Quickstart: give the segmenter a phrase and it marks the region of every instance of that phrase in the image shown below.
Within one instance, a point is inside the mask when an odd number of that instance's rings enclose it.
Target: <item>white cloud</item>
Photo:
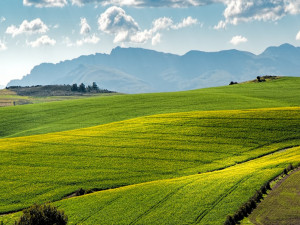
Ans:
[[[43,22],[40,18],[38,18],[29,22],[26,20],[25,19],[19,27],[17,27],[13,25],[8,27],[6,31],[7,34],[11,34],[13,38],[14,37],[18,35],[26,33],[26,34],[41,33],[46,33],[49,29]]]
[[[7,45],[6,47],[5,43],[3,43],[0,39],[0,51],[3,51],[7,49]]]
[[[213,28],[217,30],[222,29],[224,29],[226,26],[226,22],[222,21],[219,21],[219,23],[213,27]]]
[[[132,17],[126,14],[126,12],[121,8],[114,6],[109,8],[108,8],[105,12],[101,14],[98,20],[99,30],[103,31],[103,32],[115,35],[114,43],[118,43],[116,42],[130,41],[130,37],[133,36],[140,30],[138,25]]]
[[[248,41],[247,38],[246,38],[242,36],[235,36],[231,39],[230,43],[234,45],[236,45],[247,42]]]
[[[156,45],[161,42],[161,36],[158,32],[152,39],[152,44],[153,46]]]
[[[86,36],[80,40],[75,41],[77,42],[72,42],[70,38],[68,37],[63,37],[63,42],[61,42],[67,46],[67,47],[80,46],[84,45],[85,44],[97,44],[100,40],[100,38],[95,35],[97,34],[92,34],[94,35]]]
[[[91,30],[91,28],[88,23],[86,18],[81,18],[80,24],[81,28],[80,30],[80,34],[84,35],[85,34],[89,34]]]
[[[92,36],[86,37],[81,40],[79,40],[76,42],[77,46],[82,46],[84,44],[97,44],[100,40],[99,36],[98,38],[94,33]]]
[[[300,14],[300,4],[299,0],[222,0],[226,7],[224,13],[225,21],[220,21],[218,25],[214,26],[214,29],[218,29],[225,28],[229,24],[236,25],[243,22],[260,21],[276,21],[289,14]]]
[[[193,18],[190,16],[186,18],[184,18],[182,22],[177,24],[172,27],[172,28],[177,30],[178,29],[184,28],[189,26],[194,25],[198,23],[198,20]]]
[[[173,20],[169,18],[165,17],[162,17],[157,19],[153,22],[153,26],[152,31],[155,32],[160,30],[164,30],[170,28],[173,24]]]
[[[143,31],[139,31],[134,34],[131,36],[130,37],[130,42],[137,43],[144,43],[150,39],[151,37],[152,39],[153,34],[152,30],[145,30]]]
[[[300,40],[300,31],[299,31],[296,36],[296,40]]]
[[[2,23],[6,21],[6,18],[2,16],[0,19],[0,23]]]
[[[90,3],[96,3],[100,4],[104,6],[111,5],[123,6],[144,7],[173,7],[177,8],[182,7],[199,6],[211,4],[216,2],[220,2],[220,0],[159,0],[161,1],[153,0],[71,0],[72,4],[74,4],[80,6]]]
[[[23,0],[23,4],[26,6],[34,6],[39,8],[46,7],[65,7],[63,6],[67,5],[67,0]]]
[[[291,1],[287,1],[285,9],[287,13],[294,14],[299,14],[300,12],[300,1],[298,0],[289,0]]]
[[[55,40],[50,38],[46,35],[43,35],[43,36],[32,42],[27,42],[27,46],[28,45],[34,48],[42,46],[53,46],[57,43],[56,42]]]
[[[158,31],[173,29],[180,29],[198,23],[197,19],[190,17],[185,18],[181,23],[175,24],[171,18],[166,17],[162,17],[157,19],[153,21],[151,29],[147,30],[141,30],[137,22],[121,8],[113,6],[108,8],[105,12],[101,14],[98,20],[98,26],[100,30],[106,33],[114,35],[114,43],[130,42],[133,43],[144,43],[156,36],[153,40],[153,43],[158,43],[160,35],[156,35]]]

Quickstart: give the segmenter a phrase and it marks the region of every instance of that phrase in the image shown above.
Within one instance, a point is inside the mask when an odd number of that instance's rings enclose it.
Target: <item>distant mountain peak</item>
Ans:
[[[296,47],[288,43],[285,43],[281,45],[277,48],[291,49],[297,48]]]
[[[119,46],[112,49],[111,54],[97,54],[85,56],[81,56],[72,60],[68,60],[55,64],[44,63],[35,67],[29,75],[25,76],[20,80],[13,80],[7,86],[28,86],[35,85],[84,83],[89,84],[96,81],[103,88],[119,92],[130,93],[159,92],[188,90],[206,87],[226,85],[232,81],[239,82],[253,79],[258,76],[267,74],[274,75],[300,76],[300,49],[290,44],[283,44],[279,46],[267,48],[261,55],[256,55],[249,52],[233,49],[216,52],[207,52],[194,50],[189,52],[184,55],[179,55],[140,48],[124,48]]]
[[[278,56],[280,54],[290,54],[296,52],[294,51],[298,51],[298,48],[290,44],[286,43],[284,44],[283,44],[279,46],[272,46],[267,48],[261,55],[269,55]]]

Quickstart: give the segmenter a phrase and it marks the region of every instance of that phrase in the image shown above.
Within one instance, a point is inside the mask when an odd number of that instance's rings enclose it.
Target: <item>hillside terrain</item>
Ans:
[[[284,77],[271,82],[251,83],[204,89],[182,92],[164,93],[140,94],[90,98],[86,99],[30,105],[14,108],[0,108],[0,123],[4,125],[0,127],[0,137],[22,136],[35,134],[39,134],[87,127],[149,115],[165,113],[195,111],[244,109],[257,108],[263,108],[296,106],[300,106],[300,78],[294,77]]]
[[[213,52],[191,51],[181,56],[144,49],[136,48],[122,48],[118,47],[112,50],[110,54],[102,54],[98,53],[94,55],[82,56],[72,60],[67,60],[56,64],[48,63],[44,63],[33,68],[31,72],[20,80],[14,80],[9,82],[8,86],[23,86],[57,84],[90,83],[95,81],[101,86],[113,91],[124,93],[138,93],[161,92],[180,91],[208,87],[220,86],[229,84],[231,81],[240,82],[251,79],[259,75],[265,75],[269,74],[291,76],[300,76],[300,47],[295,47],[287,43],[277,47],[269,47],[263,53],[256,55],[249,52],[234,50],[229,50],[217,52]]]
[[[90,98],[20,106],[0,108],[0,121],[3,125],[0,129],[0,159],[1,169],[6,172],[0,173],[0,220],[5,224],[13,224],[20,215],[19,211],[35,203],[51,202],[65,211],[69,218],[69,224],[224,224],[227,215],[231,215],[263,185],[278,175],[290,164],[297,165],[300,161],[300,77],[283,77],[265,82],[250,82],[241,84],[182,92],[126,95]],[[72,197],[81,188],[88,194]]]

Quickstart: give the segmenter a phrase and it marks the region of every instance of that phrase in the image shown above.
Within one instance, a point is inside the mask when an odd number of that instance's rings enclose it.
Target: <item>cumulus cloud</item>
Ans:
[[[153,46],[156,45],[161,42],[161,36],[158,32],[152,39],[152,44]]]
[[[101,30],[107,33],[115,34],[120,32],[121,31],[132,31],[134,32],[139,30],[139,26],[131,16],[127,15],[125,11],[121,8],[114,6],[109,8],[103,13],[102,13],[98,20],[99,28]]]
[[[299,31],[296,36],[296,40],[300,40],[300,31]]]
[[[220,0],[162,0],[158,1],[150,0],[71,0],[74,5],[82,6],[82,5],[90,3],[95,3],[100,4],[104,6],[111,5],[124,6],[145,7],[176,7],[176,8],[180,7],[201,6],[211,4],[216,2],[220,2]]]
[[[236,45],[247,42],[248,41],[247,38],[244,37],[239,35],[240,36],[235,36],[231,39],[230,43],[234,45]]]
[[[260,21],[276,21],[289,14],[300,14],[300,4],[299,0],[258,0],[260,1],[254,0],[223,0],[223,2],[226,6],[224,13],[224,17],[225,19],[219,22],[218,25],[214,26],[214,29],[218,29],[225,28],[229,24],[236,25],[243,22]]]
[[[55,40],[50,38],[46,35],[44,35],[42,36],[36,40],[32,42],[27,42],[27,46],[28,45],[34,48],[42,46],[53,46],[57,43],[56,42]]]
[[[109,8],[105,11],[105,12],[101,14],[98,20],[99,30],[103,31],[103,32],[115,35],[114,43],[118,42],[129,41],[130,41],[130,37],[135,35],[140,29],[137,23],[131,16],[127,15],[125,11],[121,8],[114,6]]]
[[[81,18],[80,24],[81,28],[80,30],[80,34],[84,35],[85,34],[89,34],[91,30],[91,28],[88,23],[86,18]]]
[[[76,43],[77,46],[82,46],[84,44],[97,44],[100,40],[99,36],[98,38],[94,33],[92,36],[86,37],[81,40],[78,40]]]
[[[285,9],[287,13],[294,14],[299,14],[300,12],[300,1],[298,0],[290,0],[288,1],[287,1]]]
[[[189,16],[189,17],[183,19],[183,21],[177,24],[172,27],[174,29],[179,29],[184,28],[189,26],[194,25],[198,23],[198,20],[193,18]]]
[[[169,29],[173,24],[173,20],[169,18],[165,17],[160,17],[162,18],[159,18],[153,21],[153,26],[152,31],[155,32],[161,30]]]
[[[63,37],[63,45],[64,43],[67,47],[80,46],[81,46],[85,44],[97,44],[100,40],[100,38],[95,34],[88,36],[84,36],[82,39],[72,42],[70,38],[68,37]]]
[[[224,29],[226,26],[226,22],[224,21],[219,21],[219,23],[213,27],[214,29],[219,30],[220,29]]]
[[[49,29],[43,22],[40,18],[38,18],[29,22],[26,20],[25,19],[19,27],[17,27],[13,25],[8,27],[6,31],[7,34],[11,34],[13,38],[14,37],[21,34],[27,34],[42,33],[46,33]]]
[[[67,5],[67,0],[23,0],[23,5],[28,6],[34,6],[39,8],[46,7],[62,7],[66,5]]]
[[[0,39],[0,51],[3,51],[7,49],[7,45],[6,47],[5,43],[3,43]]]
[[[180,29],[198,23],[197,19],[193,19],[192,17],[188,17],[182,20],[183,21],[175,25],[171,18],[166,17],[162,17],[157,19],[153,21],[152,26],[149,30],[141,30],[137,22],[121,8],[119,7],[113,6],[108,8],[105,12],[101,14],[98,20],[98,26],[100,30],[106,33],[114,35],[114,43],[125,42],[140,43],[144,43],[150,39],[154,38],[153,43],[157,44],[160,36],[156,33],[163,30],[176,29]]]

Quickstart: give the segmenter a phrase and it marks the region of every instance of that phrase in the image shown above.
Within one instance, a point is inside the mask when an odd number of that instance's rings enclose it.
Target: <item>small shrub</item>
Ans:
[[[271,190],[270,183],[271,182],[267,182],[266,185],[265,185],[267,190]]]
[[[235,225],[236,224],[232,216],[228,215],[225,221],[224,225]]]
[[[262,186],[260,190],[261,190],[262,194],[266,194],[267,193],[267,189],[265,185],[263,186]]]
[[[238,84],[238,82],[231,81],[229,85],[231,85]]]
[[[75,192],[76,197],[77,196],[80,196],[85,194],[85,190],[81,188]]]
[[[256,200],[251,199],[250,201],[251,211],[249,214],[251,213],[253,209],[255,209],[257,205],[255,201]]]
[[[74,195],[79,196],[87,194],[93,193],[93,190],[91,189],[83,190],[85,189],[81,188],[74,193],[76,194]]]
[[[15,224],[18,225],[66,225],[68,220],[67,216],[65,215],[63,211],[59,211],[56,207],[46,204],[42,205],[36,205],[36,204],[27,209],[23,210],[23,214],[20,218]]]
[[[287,170],[288,172],[293,170],[294,168],[292,164],[289,164],[287,168]]]

